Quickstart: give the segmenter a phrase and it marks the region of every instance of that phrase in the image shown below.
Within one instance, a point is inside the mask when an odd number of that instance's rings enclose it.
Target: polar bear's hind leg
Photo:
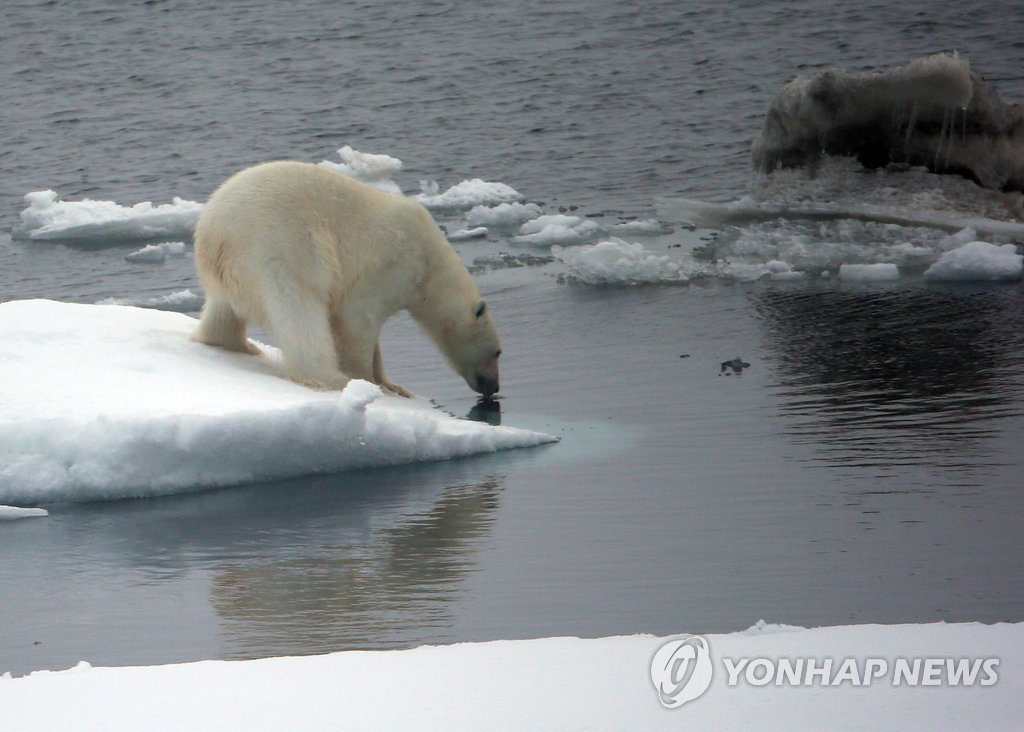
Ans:
[[[199,328],[194,339],[205,344],[256,356],[260,351],[246,336],[246,322],[235,311],[225,299],[214,293],[209,293],[202,310]]]

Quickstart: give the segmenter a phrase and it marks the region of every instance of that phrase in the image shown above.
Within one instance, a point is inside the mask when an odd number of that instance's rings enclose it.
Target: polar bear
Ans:
[[[432,338],[457,373],[476,391],[489,397],[498,391],[500,343],[487,306],[472,278],[425,207],[403,196],[382,192],[335,171],[308,163],[282,161],[258,165],[237,173],[218,188],[202,210],[195,232],[195,260],[206,298],[195,339],[200,342],[246,353],[260,352],[245,335],[249,321],[269,329],[281,348],[288,378],[318,389],[342,389],[353,378],[368,380],[395,394],[412,395],[386,377],[378,339],[386,319],[405,308]]]

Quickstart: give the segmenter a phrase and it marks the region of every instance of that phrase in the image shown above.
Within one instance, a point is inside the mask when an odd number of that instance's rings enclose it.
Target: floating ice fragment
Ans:
[[[528,221],[521,226],[515,239],[516,243],[538,246],[566,245],[583,243],[597,238],[601,234],[601,229],[595,222],[576,216],[560,214],[550,214]]]
[[[520,200],[522,196],[513,188],[503,183],[485,181],[478,178],[463,181],[440,193],[438,184],[434,181],[426,182],[421,181],[422,193],[416,195],[412,198],[430,209],[467,209],[480,205],[492,205]]]
[[[148,245],[139,250],[125,256],[125,261],[136,263],[161,263],[165,261],[168,256],[183,256],[185,249],[185,244],[182,242],[167,242],[165,243]]]
[[[452,242],[457,242],[483,238],[487,236],[488,232],[487,228],[483,226],[455,231],[448,235],[448,240]]]
[[[1020,279],[1024,273],[1024,256],[1020,255],[1013,244],[999,246],[983,241],[973,241],[946,252],[924,274],[926,279],[934,281],[1003,281]]]
[[[341,163],[325,160],[318,164],[356,179],[382,191],[400,195],[402,192],[399,186],[392,180],[392,176],[402,169],[402,160],[385,154],[362,153],[345,144],[337,152],[341,159]]]
[[[201,204],[175,197],[170,204],[154,205],[148,201],[129,206],[122,206],[112,201],[98,201],[87,199],[76,201],[59,201],[55,192],[48,190],[29,193],[24,197],[28,207],[20,212],[21,224],[12,234],[15,238],[42,240],[109,241],[137,241],[181,237],[190,237],[202,208]]]
[[[899,280],[899,269],[895,263],[878,263],[876,264],[842,264],[839,269],[839,279],[847,281],[874,282],[890,281]]]
[[[49,515],[48,510],[41,508],[26,508],[4,505],[0,505],[0,521],[5,521],[36,517],[44,517]]]
[[[617,224],[612,229],[614,233],[625,236],[628,235],[657,235],[671,233],[671,228],[657,219],[639,219]]]
[[[651,254],[642,245],[612,238],[593,245],[569,248],[553,246],[552,253],[569,266],[569,279],[591,284],[633,285],[659,283],[687,283],[688,279],[681,269],[680,265],[669,257]]]
[[[538,217],[542,213],[538,204],[528,203],[510,202],[512,203],[502,203],[496,206],[475,206],[467,213],[467,223],[469,227],[480,226],[499,228],[514,228],[518,227],[528,220]]]

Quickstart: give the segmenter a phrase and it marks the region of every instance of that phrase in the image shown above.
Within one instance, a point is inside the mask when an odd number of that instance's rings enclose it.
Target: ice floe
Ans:
[[[136,263],[152,263],[156,264],[163,263],[170,256],[183,256],[185,252],[185,244],[182,242],[165,242],[167,243],[151,244],[146,246],[125,256],[125,261]]]
[[[1018,280],[1024,275],[1023,257],[1012,243],[999,246],[983,241],[973,241],[946,252],[924,274],[926,279],[936,281],[995,281]]]
[[[21,223],[11,235],[15,238],[88,242],[113,242],[184,238],[190,237],[202,208],[201,204],[175,197],[172,203],[157,205],[145,201],[131,206],[123,206],[111,201],[100,201],[85,199],[78,201],[61,201],[53,190],[30,192],[24,196],[27,207],[20,212]]]
[[[596,222],[577,216],[564,214],[547,214],[528,221],[521,225],[514,239],[515,243],[536,246],[571,245],[591,241],[601,235],[601,228]]]
[[[411,197],[429,209],[455,210],[470,209],[476,206],[491,206],[506,202],[520,201],[523,197],[515,189],[504,183],[486,181],[477,178],[463,181],[441,192],[438,184],[433,181],[421,181],[422,192]]]
[[[848,264],[840,265],[838,276],[841,280],[863,282],[882,282],[898,280],[900,275],[897,265],[892,263],[858,264]]]
[[[321,161],[319,165],[349,176],[380,190],[391,193],[401,195],[402,191],[398,184],[392,180],[392,176],[401,170],[403,164],[400,159],[384,154],[363,153],[345,145],[336,152],[342,162],[336,162],[325,160]]]
[[[512,202],[510,203],[502,203],[495,206],[478,205],[469,210],[466,216],[467,225],[471,227],[481,226],[499,229],[516,229],[524,223],[541,215],[541,209],[537,204]]]
[[[650,253],[641,244],[630,243],[617,238],[590,245],[568,248],[558,246],[552,247],[552,253],[568,266],[567,279],[595,285],[631,285],[661,283],[686,283],[688,279],[679,263],[666,256]]]
[[[49,512],[45,509],[41,508],[26,508],[4,505],[0,505],[0,521],[7,521],[25,518],[40,517],[48,516]]]
[[[183,314],[112,305],[83,305],[36,300],[0,303],[0,503],[19,505],[164,494],[305,474],[441,459],[550,442],[552,437],[522,429],[498,427],[452,418],[422,402],[383,395],[377,386],[353,380],[343,392],[316,392],[286,380],[276,348],[264,347],[264,356],[248,356],[205,346],[191,340],[197,321]]]

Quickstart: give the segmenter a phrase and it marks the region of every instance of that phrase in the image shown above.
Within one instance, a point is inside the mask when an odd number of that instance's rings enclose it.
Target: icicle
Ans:
[[[913,101],[904,140],[904,146],[909,149],[910,140],[913,134],[918,112],[918,106],[916,101]]]
[[[939,171],[939,163],[941,156],[943,144],[948,136],[951,136],[951,109],[947,107],[943,111],[943,120],[941,129],[936,146],[935,154],[932,167]],[[950,148],[952,141],[950,138]],[[948,151],[947,153],[947,162],[948,160]]]

